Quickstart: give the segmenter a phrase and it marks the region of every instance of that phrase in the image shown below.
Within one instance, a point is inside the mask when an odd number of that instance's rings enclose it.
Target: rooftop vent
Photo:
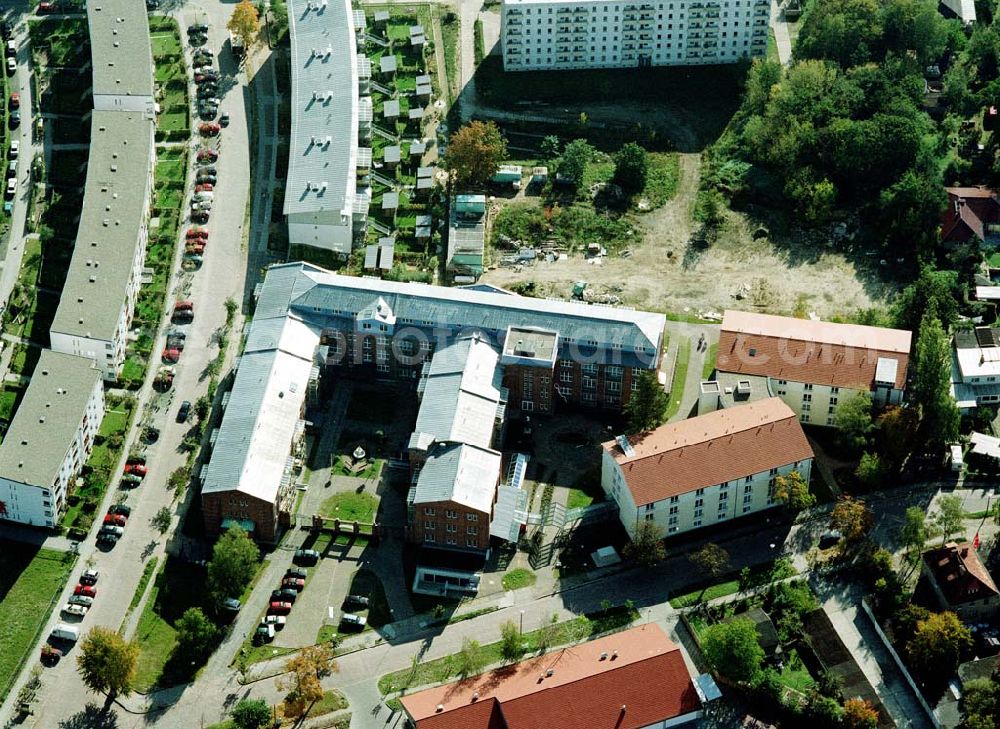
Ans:
[[[478,700],[479,698],[479,693],[475,691],[472,695],[471,701],[474,702]]]
[[[444,708],[443,704],[438,704],[436,708],[436,712],[441,712],[445,709]]]
[[[617,650],[613,650],[611,656],[612,661],[618,657],[618,652]]]
[[[633,456],[635,452],[631,444],[626,436],[624,434],[616,436],[616,442],[624,454],[629,457]]]
[[[553,676],[554,672],[554,670],[550,668],[545,672],[545,676],[548,677],[549,677]]]
[[[607,659],[608,657],[608,653],[603,651],[600,655],[599,660],[603,661]]]

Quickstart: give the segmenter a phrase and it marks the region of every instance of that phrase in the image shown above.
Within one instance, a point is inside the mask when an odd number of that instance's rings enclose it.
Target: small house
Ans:
[[[373,270],[377,268],[378,254],[378,246],[374,245],[368,245],[365,249],[364,270]]]
[[[418,177],[416,181],[416,193],[418,197],[425,197],[429,195],[432,190],[434,185],[432,177]]]
[[[401,149],[399,145],[391,145],[383,148],[384,160],[386,167],[393,169],[399,164],[401,157]]]
[[[412,159],[412,157],[421,158],[425,154],[426,150],[426,144],[421,141],[411,143],[409,147],[409,154]]]
[[[418,107],[409,109],[408,114],[408,118],[410,122],[415,122],[419,123],[423,119],[424,115],[424,109]]]
[[[364,11],[360,9],[355,9],[353,12],[353,24],[356,33],[360,34],[366,27],[366,20]]]
[[[381,206],[382,211],[392,214],[394,216],[397,209],[398,209],[400,200],[398,192],[387,192],[383,194]]]
[[[390,18],[390,13],[387,11],[376,11],[373,17],[375,26],[378,28],[383,29],[386,27]]]
[[[400,114],[400,104],[398,100],[388,100],[384,102],[383,111],[383,115],[386,120],[396,120]]]
[[[394,260],[394,239],[390,237],[379,238],[379,260],[378,265],[379,269],[387,271],[392,269]]]
[[[757,634],[758,642],[768,658],[773,657],[780,652],[780,640],[773,622],[766,612],[758,606],[747,611],[735,614],[722,622],[732,622],[738,620],[748,620],[753,624]]]
[[[432,178],[434,169],[432,166],[421,166],[423,167],[418,167],[416,175],[417,179]]]
[[[995,618],[1000,610],[1000,594],[991,576],[979,557],[977,549],[968,542],[950,542],[942,547],[926,551],[922,557],[922,573],[931,587],[941,609],[954,611],[963,622],[984,622]]]
[[[500,165],[497,171],[492,178],[492,182],[496,184],[507,185],[520,183],[522,176],[522,167],[519,165]]]
[[[544,166],[532,167],[530,184],[535,185],[544,185],[548,177],[548,169]]]
[[[395,55],[384,55],[379,60],[379,67],[380,75],[386,78],[392,78],[395,76],[397,69],[397,61]]]
[[[428,215],[417,215],[415,223],[415,237],[418,239],[430,239],[432,232],[432,216]]]

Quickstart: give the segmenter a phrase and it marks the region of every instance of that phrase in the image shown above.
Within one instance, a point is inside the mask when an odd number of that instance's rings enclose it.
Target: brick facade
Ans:
[[[416,543],[423,543],[436,547],[485,551],[489,548],[491,514],[484,513],[450,501],[417,504],[413,507],[407,532],[407,540]]]
[[[277,539],[279,510],[276,504],[258,499],[242,492],[232,491],[229,492],[206,493],[202,495],[202,504],[204,523],[207,537],[217,537],[222,531],[221,525],[225,518],[252,520],[257,527],[251,536],[259,542],[272,543]]]

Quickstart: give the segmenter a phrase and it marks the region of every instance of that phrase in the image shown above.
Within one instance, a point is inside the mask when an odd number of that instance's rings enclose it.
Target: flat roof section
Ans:
[[[49,331],[75,336],[108,341],[114,339],[132,272],[142,227],[146,221],[146,191],[151,182],[154,122],[140,112],[94,111],[91,123],[91,141],[83,205],[72,258],[58,308]]]
[[[61,468],[69,448],[77,436],[77,431],[95,387],[101,380],[101,373],[90,359],[43,349],[21,404],[0,448],[0,478],[44,488],[51,488]]]
[[[93,95],[120,95],[153,97],[153,68],[147,12],[144,0],[89,0],[87,7],[89,31],[93,63]]]
[[[285,215],[333,212],[345,214],[349,225],[356,190],[356,166],[358,151],[359,104],[358,97],[358,61],[350,0],[333,0],[323,3],[300,0],[290,0],[289,7],[292,77],[292,123],[287,190],[284,207]]]

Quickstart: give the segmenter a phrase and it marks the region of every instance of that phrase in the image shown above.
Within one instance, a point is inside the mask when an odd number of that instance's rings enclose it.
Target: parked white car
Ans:
[[[85,605],[67,603],[62,609],[62,612],[68,615],[83,617],[87,614],[89,607]]]
[[[283,615],[266,615],[261,620],[261,625],[272,625],[279,630],[285,626],[287,622],[287,617]]]

